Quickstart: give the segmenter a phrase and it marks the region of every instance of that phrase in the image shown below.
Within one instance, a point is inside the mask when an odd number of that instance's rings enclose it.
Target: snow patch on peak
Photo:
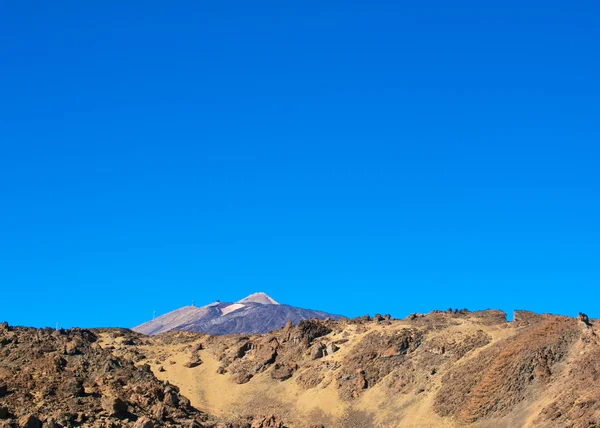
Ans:
[[[245,307],[245,305],[239,303],[235,303],[221,309],[221,314],[222,316],[241,308]]]

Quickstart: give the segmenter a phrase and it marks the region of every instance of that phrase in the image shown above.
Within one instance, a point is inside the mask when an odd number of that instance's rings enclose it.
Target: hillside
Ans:
[[[516,311],[513,321],[507,323],[504,312],[490,310],[477,312],[447,310],[395,320],[379,316],[348,320],[306,320],[267,334],[212,336],[200,333],[173,331],[149,337],[123,329],[56,331],[4,327],[0,332],[0,406],[0,418],[4,407],[10,421],[30,416],[43,420],[59,413],[63,426],[79,426],[82,420],[119,420],[119,426],[133,426],[141,420],[157,426],[194,423],[198,426],[306,427],[349,428],[390,427],[595,427],[600,423],[600,346],[596,322],[581,314],[578,319]],[[106,396],[125,402],[125,413],[109,416]],[[167,405],[164,391],[168,388],[174,395]],[[166,413],[157,416],[154,410],[162,405]]]

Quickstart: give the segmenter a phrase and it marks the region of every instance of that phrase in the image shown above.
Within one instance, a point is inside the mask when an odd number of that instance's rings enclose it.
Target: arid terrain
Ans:
[[[65,426],[118,427],[186,426],[209,427],[517,427],[600,427],[600,345],[596,323],[583,315],[573,318],[516,311],[510,323],[501,311],[448,310],[412,315],[401,321],[378,315],[350,320],[306,320],[266,334],[213,336],[200,333],[173,331],[150,337],[124,329],[74,330],[37,330],[3,325],[0,329],[0,426],[52,427]]]

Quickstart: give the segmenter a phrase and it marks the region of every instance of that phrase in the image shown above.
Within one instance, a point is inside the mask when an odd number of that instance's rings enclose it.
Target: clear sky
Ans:
[[[599,1],[490,2],[475,1],[369,2],[223,2],[5,1],[0,9],[0,321],[36,326],[131,326],[183,305],[237,300],[255,291],[264,291],[280,302],[353,316],[378,312],[398,316],[450,307],[516,309],[600,317],[600,25]]]

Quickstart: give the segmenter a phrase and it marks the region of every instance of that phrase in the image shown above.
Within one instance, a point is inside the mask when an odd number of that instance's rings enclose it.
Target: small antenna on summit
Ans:
[[[192,307],[196,306],[195,305],[195,300],[193,300],[192,303]]]
[[[57,320],[56,325],[56,330],[60,329],[59,328],[59,323]]]
[[[154,320],[156,315],[156,311],[153,311],[153,320]]]

